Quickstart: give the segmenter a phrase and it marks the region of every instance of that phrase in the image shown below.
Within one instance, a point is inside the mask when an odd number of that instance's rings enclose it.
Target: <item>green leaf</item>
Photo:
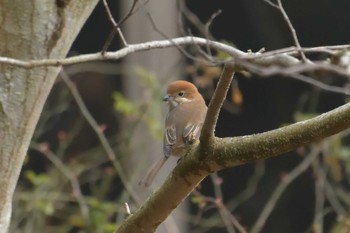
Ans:
[[[52,215],[54,212],[54,208],[53,203],[47,200],[38,200],[36,203],[37,208],[42,211],[45,215]]]
[[[127,100],[122,93],[118,92],[114,92],[113,95],[114,101],[114,106],[115,110],[121,113],[125,116],[132,117],[138,116],[139,115],[138,106],[135,104]]]
[[[226,59],[231,58],[231,55],[223,51],[219,50],[218,52],[217,50],[217,57],[222,59]],[[226,41],[220,41],[223,43],[228,45],[232,47],[236,47],[235,46],[233,43]]]
[[[24,174],[26,178],[27,179],[35,186],[37,186],[47,183],[48,179],[47,175],[45,174],[36,174],[34,171],[30,170],[28,172],[27,170]]]

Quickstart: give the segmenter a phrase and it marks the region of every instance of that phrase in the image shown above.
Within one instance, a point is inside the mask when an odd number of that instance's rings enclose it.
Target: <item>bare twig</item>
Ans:
[[[345,95],[350,95],[350,90],[349,88],[345,88],[334,86],[329,85],[316,80],[304,75],[296,73],[297,74],[292,74],[289,76],[295,79],[306,83],[311,84],[311,85],[321,89],[322,90]]]
[[[177,15],[177,23],[178,29],[180,33],[180,35],[187,35],[187,34],[184,29],[185,25],[184,21],[182,20],[185,19],[181,16],[185,13],[183,13],[183,9],[187,8],[186,7],[186,3],[185,5],[184,0],[178,0],[177,2],[176,0],[177,6],[177,10],[178,14]]]
[[[297,36],[296,31],[287,14],[282,4],[282,2],[281,0],[277,0],[279,8],[284,18],[288,25],[290,30],[295,44],[302,59],[305,64],[307,61],[307,59],[304,53],[301,49],[301,46],[299,40]]]
[[[278,10],[279,10],[279,6],[278,5],[274,3],[269,0],[264,0],[264,2],[265,2],[271,6],[277,9]]]
[[[109,21],[111,22],[114,27],[118,25],[117,24],[116,21],[115,21],[113,16],[108,5],[107,0],[102,0],[103,3],[107,14],[108,16]]]
[[[134,0],[132,5],[127,15],[121,20],[117,23],[116,22],[111,12],[107,2],[106,0],[103,0],[103,3],[107,13],[109,21],[112,23],[113,28],[108,37],[101,51],[102,54],[105,54],[115,36],[115,35],[118,31],[118,33],[125,48],[126,46],[127,48],[128,44],[120,28],[121,25],[133,14],[136,4],[138,0]]]
[[[205,30],[205,26],[198,17],[198,16],[191,11],[186,5],[183,0],[177,2],[179,2],[179,5],[180,11],[189,22],[190,23],[196,28],[201,36],[206,37],[210,39],[212,39],[214,38],[210,31],[206,32]]]
[[[317,157],[320,151],[318,147],[314,146],[310,154],[298,165],[290,172],[283,177],[282,180],[275,190],[272,194],[270,198],[267,202],[264,208],[260,214],[257,220],[253,226],[250,232],[253,233],[257,233],[261,231],[264,225],[264,224],[270,215],[280,197],[281,197],[283,193],[290,184],[293,181],[303,173],[312,163]]]
[[[288,76],[292,78],[312,85],[323,90],[335,93],[346,95],[350,95],[350,90],[345,87],[341,87],[333,86],[329,85],[307,76],[300,73],[308,72],[321,71],[328,71],[336,74],[346,78],[350,81],[350,74],[346,70],[332,64],[324,63],[309,63],[307,64],[303,63],[281,69],[281,67],[271,66],[273,67],[262,67],[261,65],[257,65],[250,63],[245,62],[247,61],[235,61],[246,69],[253,73],[263,77],[267,77],[275,75],[279,75]]]
[[[227,232],[231,233],[235,233],[235,230],[230,220],[230,218],[226,211],[225,210],[223,200],[222,190],[221,189],[220,182],[217,181],[220,180],[220,179],[216,173],[214,173],[209,177],[211,177],[212,183],[214,188],[215,200],[216,205],[219,206],[218,210],[222,220],[226,228]]]
[[[221,107],[225,100],[231,81],[232,81],[235,69],[233,65],[231,64],[226,64],[223,69],[222,73],[215,91],[211,100],[209,104],[208,109],[207,115],[204,123],[200,138],[200,141],[205,143],[203,144],[205,144],[214,137],[214,133],[217,121]]]
[[[256,74],[260,76],[282,75],[286,76],[298,73],[310,72],[319,71],[327,71],[345,77],[350,81],[350,73],[344,69],[338,66],[324,62],[302,63],[297,63],[289,67],[281,67],[274,65],[266,67],[261,65],[265,64],[266,65],[271,62],[268,57],[266,60],[260,60],[259,63],[261,64],[251,63],[244,60],[236,60],[236,64],[237,63],[242,66],[248,71]],[[281,57],[281,63],[283,63],[283,57]],[[291,60],[286,62],[292,62]]]
[[[116,158],[116,156],[107,139],[101,130],[99,126],[88,110],[83,101],[75,85],[63,71],[61,71],[61,77],[67,86],[75,100],[82,114],[94,131],[98,138],[102,146],[117,172],[123,184],[128,192],[132,198],[136,203],[140,203],[138,196],[133,190],[132,186],[131,186],[121,165]]]
[[[313,227],[315,228],[315,232],[319,233],[323,233],[323,231],[324,223],[323,218],[325,210],[325,189],[326,173],[323,168],[321,162],[315,159],[312,165],[314,173],[316,177],[315,186],[315,207],[314,212]]]
[[[265,166],[264,161],[258,161],[255,166],[254,173],[248,181],[247,188],[240,193],[235,197],[227,202],[224,207],[230,215],[229,218],[234,217],[231,213],[236,209],[238,205],[242,204],[256,193],[257,186],[259,182],[262,178],[265,170]],[[208,227],[219,225],[222,220],[216,217],[216,213],[206,216],[206,219],[210,219],[210,223],[201,225]],[[219,185],[219,182],[214,183],[214,181],[218,180],[216,174],[215,176],[211,175],[212,181],[213,179],[214,191],[216,193],[215,189],[219,189],[221,187],[215,187],[215,185]],[[246,231],[242,225],[236,220],[238,224],[231,222],[237,229],[241,227],[244,231],[241,232]],[[202,232],[205,230],[200,228],[197,232]],[[204,208],[200,208],[201,212],[199,213],[202,214]],[[204,199],[207,201],[212,201],[212,199]],[[196,191],[195,194],[199,195],[199,191]],[[218,199],[218,195],[215,193],[216,199]],[[203,198],[205,197],[201,196]],[[198,218],[201,216],[197,217]]]
[[[276,4],[269,0],[264,0],[264,2],[265,2],[274,8],[280,11],[288,25],[289,29],[291,33],[296,47],[298,52],[301,57],[301,58],[304,63],[307,62],[307,59],[303,51],[302,50],[299,40],[297,36],[296,31],[294,27],[289,18],[289,17],[284,8],[281,0],[277,0],[277,4]]]
[[[225,206],[222,206],[223,210],[228,217],[231,222],[236,228],[240,233],[247,233],[247,231],[239,222],[231,213]]]
[[[104,54],[108,49],[114,38],[116,33],[118,32],[120,36],[122,42],[124,46],[127,46],[127,43],[124,36],[114,19],[114,18],[111,13],[110,9],[106,0],[102,0],[103,3],[107,13],[109,21],[111,22],[113,27],[104,44],[101,50],[101,53]]]
[[[80,188],[80,185],[78,180],[76,176],[58,157],[49,149],[47,145],[44,145],[32,142],[30,146],[31,148],[36,150],[40,152],[48,158],[57,168],[69,181],[71,184],[72,189],[74,194],[75,199],[76,198],[80,208],[83,219],[88,223],[89,223],[90,219],[90,213],[89,208],[84,197]]]
[[[222,12],[222,10],[217,10],[219,11],[214,12],[206,23],[205,26],[205,36],[208,40],[210,37],[209,38],[210,33],[210,29],[209,31],[211,25],[216,17],[220,15]],[[210,46],[208,45],[206,46],[207,50],[207,55],[208,53],[211,58],[212,56],[210,49]]]
[[[344,208],[340,201],[339,198],[336,193],[336,190],[328,180],[326,178],[325,185],[325,194],[335,212],[341,217],[345,216],[347,213],[345,206]]]
[[[337,196],[342,202],[346,203],[347,206],[350,206],[350,192],[347,190],[340,186],[335,186],[335,191],[337,195]]]
[[[330,55],[334,55],[338,53],[339,51],[348,50],[350,47],[350,45],[337,45],[333,46],[322,46],[307,48],[301,48],[301,52],[302,51],[309,54],[316,53],[324,53]],[[284,48],[266,52],[259,54],[259,58],[265,57],[278,55],[282,54],[289,55],[293,56],[298,54],[298,50],[295,46],[291,46],[291,47]]]
[[[67,86],[74,98],[82,114],[87,121],[95,132],[105,149],[110,160],[110,161],[114,161],[116,160],[116,156],[113,151],[113,150],[110,146],[107,139],[104,136],[99,126],[90,113],[85,105],[83,100],[80,95],[74,83],[72,82],[64,71],[61,71],[61,72],[60,76]]]
[[[247,186],[245,190],[244,190],[240,193],[233,199],[227,203],[227,207],[232,211],[236,209],[238,205],[242,204],[244,202],[250,198],[256,193],[257,187],[265,172],[265,162],[263,161],[259,161],[255,164],[255,168],[254,173],[250,178],[247,184]]]
[[[216,174],[218,173],[213,173],[211,176],[212,181],[214,189],[215,199],[215,204],[217,207],[219,211],[221,218],[225,225],[226,226],[227,232],[231,233],[231,232],[235,233],[235,229],[233,227],[233,226],[241,233],[247,233],[247,232],[244,228],[231,213],[228,209],[223,202],[223,196],[221,186],[221,181],[220,183],[221,178]]]
[[[193,60],[197,60],[199,59],[195,57],[190,54],[184,49],[177,44],[172,38],[168,36],[163,32],[159,29],[150,12],[145,10],[147,17],[148,17],[151,24],[154,30],[164,38],[171,42],[173,45],[175,47],[183,54],[187,57]]]

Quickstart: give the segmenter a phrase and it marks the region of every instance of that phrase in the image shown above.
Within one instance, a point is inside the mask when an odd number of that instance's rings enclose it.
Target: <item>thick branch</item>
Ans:
[[[338,108],[326,113],[312,119],[297,123],[278,129],[259,134],[247,136],[230,138],[216,138],[209,142],[214,143],[209,147],[213,148],[203,160],[199,160],[201,151],[201,145],[198,146],[182,160],[180,164],[175,168],[162,187],[151,196],[144,205],[124,222],[122,223],[117,232],[154,232],[158,226],[189,194],[210,172],[216,171],[246,163],[268,158],[279,155],[310,143],[324,138],[330,136],[350,127],[350,104],[346,104]]]
[[[217,139],[216,144],[215,157],[213,158],[218,164],[215,170],[219,170],[225,167],[229,167],[268,158],[288,152],[300,147],[335,134],[350,127],[350,103],[349,103],[314,118],[274,130],[254,135],[239,137]]]

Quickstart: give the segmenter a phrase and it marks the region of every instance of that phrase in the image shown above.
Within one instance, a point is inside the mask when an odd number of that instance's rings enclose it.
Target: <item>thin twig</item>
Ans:
[[[106,54],[105,53],[108,49],[114,38],[118,28],[118,26],[114,19],[113,15],[111,13],[110,9],[106,0],[102,0],[103,4],[108,16],[109,21],[111,22],[113,27],[102,48],[101,51],[102,54]],[[120,30],[122,41],[124,43],[124,47],[125,45],[126,47],[125,42],[126,44],[125,39],[123,35]]]
[[[80,185],[78,180],[75,174],[48,148],[48,146],[32,142],[30,146],[31,148],[36,150],[40,152],[48,158],[52,164],[54,164],[59,171],[68,179],[70,183],[75,197],[79,205],[83,219],[88,223],[89,223],[90,219],[90,213],[89,208],[84,197],[80,188]]]
[[[95,132],[102,144],[107,153],[108,157],[110,161],[114,161],[116,160],[116,156],[113,151],[113,150],[110,146],[107,139],[104,136],[98,124],[92,116],[88,110],[76,87],[74,83],[72,82],[64,71],[61,71],[60,76],[70,91],[74,98],[82,114],[87,121]]]
[[[133,0],[133,3],[131,7],[130,8],[129,12],[119,21],[115,27],[116,27],[120,36],[122,40],[123,44],[125,47],[129,45],[128,44],[125,39],[122,33],[121,32],[120,28],[123,23],[131,16],[136,12],[135,8],[137,3],[138,3],[138,0]]]
[[[221,185],[219,181],[221,178],[218,177],[217,173],[214,173],[210,175],[212,182],[214,188],[215,202],[217,206],[219,206],[218,210],[221,217],[221,219],[225,226],[228,233],[235,233],[235,230],[229,217],[229,216],[223,207],[224,207],[223,198],[221,187],[220,185]]]
[[[257,163],[256,161],[254,172],[247,183],[247,187],[241,192],[233,199],[227,203],[227,207],[232,211],[236,209],[239,205],[244,203],[244,202],[250,198],[255,194],[259,183],[262,179],[264,175],[265,171],[265,162],[263,161],[258,161]]]
[[[181,16],[185,13],[183,13],[183,9],[186,8],[185,5],[184,0],[178,0],[177,2],[176,0],[177,6],[177,10],[175,11],[179,12],[177,14],[177,25],[180,35],[187,35],[184,29],[185,27],[184,17]]]
[[[277,0],[279,9],[288,25],[290,30],[293,37],[294,42],[298,50],[302,60],[305,64],[307,61],[307,59],[304,53],[301,49],[301,46],[299,40],[297,36],[296,31],[287,14],[282,4],[282,2],[281,0]]]
[[[219,9],[218,11],[214,12],[206,23],[205,26],[205,36],[208,40],[210,37],[209,38],[210,33],[210,27],[212,24],[215,18],[221,14],[222,12],[223,11]],[[206,46],[207,50],[207,55],[208,53],[211,58],[212,56],[212,52],[211,54],[210,46],[208,45]]]
[[[108,49],[111,43],[114,38],[116,33],[118,32],[119,35],[124,46],[125,47],[129,46],[120,28],[121,25],[133,14],[136,4],[138,0],[134,0],[132,5],[127,15],[121,20],[117,23],[116,22],[111,12],[107,2],[106,0],[103,0],[104,7],[107,13],[109,21],[110,21],[113,27],[113,28],[108,37],[106,41],[101,50],[101,53],[104,54]]]
[[[302,49],[296,33],[296,31],[293,25],[290,20],[288,15],[285,10],[282,4],[281,0],[277,0],[278,5],[269,0],[263,0],[272,7],[280,11],[288,25],[289,29],[291,33],[296,47],[298,52],[301,57],[302,60],[305,64],[307,61],[307,59]]]
[[[282,180],[275,190],[272,194],[270,198],[267,202],[265,206],[254,225],[253,225],[251,230],[250,233],[257,233],[261,231],[272,211],[275,207],[277,202],[291,182],[301,175],[311,164],[317,157],[319,153],[320,152],[318,147],[314,146],[310,154],[298,165],[290,172],[284,176]]]
[[[108,4],[107,1],[108,0],[102,0],[102,1],[104,5],[104,7],[108,16],[108,18],[112,24],[113,26],[117,26],[117,25],[116,21],[115,21],[110,9]]]
[[[340,202],[339,198],[336,193],[336,190],[328,180],[326,180],[325,183],[325,192],[327,199],[330,203],[332,207],[337,214],[338,216],[342,217],[346,216],[347,212],[346,207],[343,207],[342,203]]]
[[[263,67],[260,65],[256,65],[252,63],[246,62],[247,61],[236,60],[236,62],[250,72],[262,77],[269,77],[275,75],[280,75],[287,76],[300,81],[307,83],[323,90],[335,93],[346,95],[350,95],[350,90],[346,87],[340,87],[329,85],[307,76],[300,73],[319,71],[317,70],[327,71],[331,72],[346,78],[350,82],[350,75],[347,71],[332,64],[324,63],[305,63],[297,64],[293,66],[283,68],[274,66],[270,67]]]
[[[237,64],[245,68],[244,69],[248,71],[264,77],[265,76],[282,75],[287,76],[292,74],[308,72],[321,71],[327,71],[345,77],[350,81],[350,74],[344,69],[338,66],[324,62],[304,63],[297,63],[291,66],[287,67],[282,67],[275,65],[267,66],[263,66],[272,62],[268,59],[264,60],[260,60],[259,62],[255,63],[248,62],[245,60],[240,59],[236,59],[236,64]],[[283,63],[283,59],[282,56],[280,62]],[[292,62],[291,60],[287,62]]]
[[[304,75],[296,73],[297,74],[291,74],[290,77],[292,77],[292,78],[309,84],[322,90],[340,94],[345,95],[350,95],[350,90],[349,88],[345,88],[334,86],[329,85],[316,80]]]
[[[66,73],[62,69],[60,76],[67,86],[76,102],[83,116],[91,126],[98,138],[102,146],[111,162],[118,173],[120,179],[128,192],[132,198],[136,203],[140,203],[138,196],[134,191],[128,180],[126,175],[120,163],[116,158],[116,156],[107,139],[101,130],[98,124],[92,116],[87,108],[78,91],[75,85],[69,78]]]
[[[150,12],[148,11],[146,11],[146,14],[149,19],[150,22],[154,30],[164,38],[171,42],[174,46],[175,47],[183,54],[187,57],[193,60],[199,59],[190,54],[184,49],[177,44],[172,38],[168,36],[159,29]]]
[[[257,187],[259,182],[263,177],[264,172],[265,170],[265,166],[264,161],[258,161],[255,166],[254,174],[251,177],[248,182],[247,187],[247,188],[240,193],[233,199],[228,201],[224,206],[228,213],[233,217],[231,213],[236,209],[238,205],[242,204],[247,200],[253,196],[256,192]],[[210,219],[210,223],[207,225],[203,224],[207,227],[211,227],[214,226],[219,225],[222,220],[221,218],[216,217],[216,213],[212,213],[214,214],[207,215],[205,219]],[[246,231],[242,225],[236,220],[240,226],[237,227],[237,224],[233,223],[232,224],[238,228],[239,227],[243,227],[240,229],[244,229],[244,231]],[[200,208],[200,213],[198,214],[202,214],[204,208]],[[198,229],[197,232],[202,232],[205,230],[203,229]],[[216,188],[214,185],[214,187],[214,193]],[[200,215],[196,217],[200,219]],[[217,184],[215,184],[213,180],[213,182],[215,186]],[[194,193],[198,195],[198,192]],[[218,196],[216,193],[216,197]]]
[[[326,173],[324,169],[318,160],[314,160],[313,164],[312,165],[314,173],[316,177],[315,184],[315,201],[313,225],[315,228],[315,232],[319,233],[323,233],[324,222],[323,219],[324,214],[325,210],[325,187]]]
[[[226,227],[227,231],[227,232],[232,233],[230,232],[234,233],[235,231],[234,227],[241,233],[248,233],[245,229],[237,220],[231,213],[225,205],[223,201],[223,195],[221,187],[221,181],[220,183],[221,178],[216,174],[218,173],[214,173],[209,177],[211,177],[214,189],[215,199],[215,204],[217,207],[222,220]]]
[[[213,56],[211,50],[210,51],[211,46],[208,44],[205,45],[206,51],[205,51],[198,45],[194,45],[195,47],[198,51],[199,55],[203,56],[205,58],[204,62],[205,64],[205,61],[208,61],[214,64],[219,65]],[[209,27],[214,18],[221,13],[220,9],[219,11],[213,14],[209,20],[210,21],[206,23],[204,33],[206,38],[209,40],[209,33],[210,35]],[[191,58],[192,60],[200,62],[202,61],[203,63],[202,59],[197,58],[200,56],[196,55],[198,56],[196,57]],[[191,35],[192,37],[192,34]]]
[[[198,16],[188,9],[188,8],[184,2],[183,0],[182,1],[178,1],[180,10],[179,10],[184,16],[188,21],[190,23],[196,28],[201,36],[206,37],[210,39],[212,39],[214,38],[212,34],[208,31],[207,33],[205,30],[205,26],[201,21]]]
[[[333,46],[324,46],[312,47],[308,48],[308,47],[301,48],[301,52],[302,51],[309,54],[316,53],[324,53],[330,55],[336,55],[340,51],[344,51],[350,49],[350,45],[335,45]],[[266,52],[256,55],[260,58],[271,56],[279,55],[282,54],[289,55],[293,56],[298,54],[298,49],[294,46],[290,46],[292,47],[288,47],[271,51]]]
[[[279,10],[279,6],[278,5],[274,3],[269,0],[264,0],[264,2],[265,2],[271,6],[277,9],[278,10]]]

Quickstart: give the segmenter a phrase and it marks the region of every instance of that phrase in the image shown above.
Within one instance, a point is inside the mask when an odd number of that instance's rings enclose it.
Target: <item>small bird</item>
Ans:
[[[160,169],[171,155],[177,157],[181,157],[185,155],[190,145],[199,138],[206,115],[207,111],[207,107],[203,98],[196,88],[192,83],[185,81],[174,81],[167,87],[167,95],[162,99],[169,105],[169,111],[166,118],[163,142],[163,150],[164,156],[152,165],[145,176],[140,182],[140,185],[149,186]]]

